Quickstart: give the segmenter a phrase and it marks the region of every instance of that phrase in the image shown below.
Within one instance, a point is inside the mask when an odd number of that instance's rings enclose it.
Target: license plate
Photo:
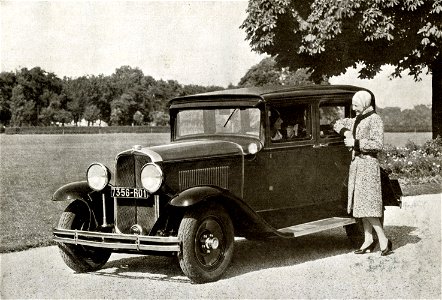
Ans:
[[[149,198],[148,191],[142,188],[119,187],[111,187],[111,196],[113,197],[126,198]]]

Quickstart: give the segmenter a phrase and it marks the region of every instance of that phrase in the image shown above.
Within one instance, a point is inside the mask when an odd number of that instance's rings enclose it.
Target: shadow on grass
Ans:
[[[234,253],[232,261],[228,269],[222,278],[226,279],[265,269],[299,265],[311,261],[352,253],[353,249],[348,240],[343,229],[335,229],[294,239],[281,239],[277,238],[260,241],[252,241],[241,239],[236,239]],[[107,263],[103,269],[93,273],[98,275],[116,277],[189,283],[190,281],[181,271],[176,257],[137,256],[128,258],[118,259]],[[417,228],[406,226],[388,226],[385,228],[387,236],[396,237],[392,239],[394,245],[393,250],[409,244],[414,244],[420,241],[419,237],[412,234]]]

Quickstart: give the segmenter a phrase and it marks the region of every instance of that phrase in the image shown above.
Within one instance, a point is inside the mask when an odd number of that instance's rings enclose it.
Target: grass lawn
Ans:
[[[71,182],[85,180],[85,173],[90,163],[95,162],[100,162],[113,169],[116,154],[137,144],[150,146],[169,142],[169,134],[152,134],[112,134],[68,135],[0,135],[0,213],[0,252],[15,251],[37,246],[52,244],[52,228],[57,222],[67,203],[63,202],[51,202],[51,196],[61,186]]]
[[[56,190],[65,184],[76,181],[85,180],[85,173],[91,162],[100,162],[113,169],[116,154],[135,145],[152,146],[169,142],[169,134],[145,133],[147,134],[107,134],[53,135],[0,135],[0,227],[0,252],[23,250],[32,247],[52,244],[52,228],[57,222],[67,203],[63,202],[51,202],[51,196]],[[404,195],[415,195],[441,192],[441,185],[428,183],[424,185],[403,187]]]

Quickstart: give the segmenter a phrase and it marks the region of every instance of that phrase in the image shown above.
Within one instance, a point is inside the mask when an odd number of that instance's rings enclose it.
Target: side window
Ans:
[[[333,122],[338,119],[345,118],[348,114],[350,108],[348,104],[338,103],[322,103],[319,108],[320,128],[320,138],[340,138],[339,134],[333,130]]]
[[[269,118],[271,142],[274,143],[280,143],[296,141],[310,140],[312,136],[311,113],[310,105],[306,104],[295,104],[295,105],[276,107],[272,107],[269,111]]]

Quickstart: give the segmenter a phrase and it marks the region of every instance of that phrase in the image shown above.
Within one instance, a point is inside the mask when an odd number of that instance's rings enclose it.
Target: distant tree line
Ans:
[[[140,69],[127,66],[121,66],[111,76],[98,75],[83,76],[74,79],[67,77],[60,79],[54,74],[37,67],[31,69],[23,68],[14,72],[0,72],[0,124],[4,126],[48,126],[56,124],[62,125],[73,122],[77,124],[84,118],[89,124],[98,121],[103,121],[111,125],[168,125],[167,101],[174,97],[223,89],[224,88],[215,86],[183,85],[174,80],[156,80],[150,76],[145,76]]]
[[[60,79],[54,74],[37,67],[31,69],[23,68],[14,72],[0,72],[0,125],[13,127],[62,125],[70,123],[78,124],[83,119],[90,124],[103,121],[110,125],[168,125],[169,118],[167,110],[167,101],[174,97],[225,89],[219,86],[183,85],[174,80],[156,80],[152,77],[144,75],[140,69],[127,66],[121,66],[111,76],[97,75],[82,76],[74,79],[67,77]],[[227,88],[274,85],[314,85],[311,74],[307,69],[298,69],[293,71],[288,68],[280,68],[273,57],[268,57],[250,68],[236,86],[230,84]],[[402,110],[398,107],[376,108],[384,121],[386,131],[400,131],[404,132],[417,131],[431,132],[431,108],[424,105],[418,105],[411,109]],[[320,84],[330,84],[325,76]]]
[[[384,122],[384,130],[388,132],[432,132],[432,113],[431,106],[420,104],[422,105],[417,105],[412,109],[406,109],[402,110],[398,107],[393,107],[377,108],[377,112],[381,117]]]

